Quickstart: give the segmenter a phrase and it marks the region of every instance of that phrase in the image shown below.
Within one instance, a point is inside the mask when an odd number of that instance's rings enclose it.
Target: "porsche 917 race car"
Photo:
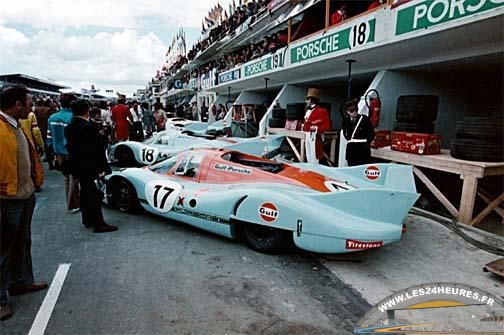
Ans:
[[[226,149],[196,149],[186,151],[159,163],[143,168],[129,168],[114,172],[106,178],[104,190],[108,204],[127,212],[141,208],[156,215],[175,220],[230,238],[242,236],[250,247],[260,252],[274,252],[292,240],[295,245],[304,250],[321,253],[342,253],[377,248],[399,240],[403,231],[403,220],[419,196],[416,192],[411,166],[395,164],[376,164],[345,168],[334,168],[306,163],[293,165]]]
[[[119,142],[111,146],[107,151],[107,158],[110,163],[118,166],[125,167],[143,166],[151,164],[170,157],[183,151],[193,148],[226,148],[240,151],[269,158],[279,153],[282,144],[285,138],[283,135],[268,135],[263,137],[245,138],[224,138],[211,139],[191,136],[183,133],[176,129],[171,129],[157,133],[152,137],[142,142],[129,141]]]
[[[205,136],[206,131],[208,127],[208,123],[204,122],[190,120],[183,118],[177,117],[172,118],[167,118],[165,125],[166,129],[177,129],[183,131],[187,133],[196,133],[202,135],[200,136]],[[208,137],[211,137],[209,134]]]

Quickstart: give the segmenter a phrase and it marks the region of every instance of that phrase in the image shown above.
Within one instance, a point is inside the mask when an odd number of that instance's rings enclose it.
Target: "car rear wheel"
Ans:
[[[129,147],[122,145],[117,148],[116,149],[114,155],[117,161],[117,165],[121,167],[130,167],[135,165],[136,164],[135,158],[133,152]]]
[[[111,199],[113,206],[117,207],[121,211],[129,213],[136,211],[139,207],[138,197],[134,188],[127,180],[122,179],[118,179],[113,182],[111,186]]]
[[[289,232],[282,230],[257,224],[243,223],[241,226],[241,234],[245,240],[248,246],[254,250],[265,253],[272,253],[277,252],[288,246],[289,238]]]

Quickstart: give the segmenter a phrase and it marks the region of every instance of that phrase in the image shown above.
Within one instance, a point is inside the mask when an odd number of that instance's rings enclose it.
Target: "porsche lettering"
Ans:
[[[437,0],[430,3],[427,2],[419,6],[415,7],[413,28],[415,29],[419,26],[418,21],[425,17],[431,23],[437,23],[443,20],[452,20],[452,19],[464,16],[481,11],[487,3],[497,5],[501,5],[504,1],[502,0],[480,0],[477,2],[473,1],[447,0]]]
[[[249,175],[252,174],[252,170],[244,168],[242,168],[230,165],[218,164],[218,163],[213,167],[217,170],[223,171]]]

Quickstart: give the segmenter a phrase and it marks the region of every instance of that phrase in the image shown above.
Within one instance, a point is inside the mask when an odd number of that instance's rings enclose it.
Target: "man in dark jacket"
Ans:
[[[69,155],[69,165],[70,173],[78,179],[80,184],[80,205],[82,216],[82,224],[88,228],[92,228],[95,233],[111,232],[117,230],[117,227],[106,224],[103,218],[101,203],[104,194],[96,187],[95,180],[101,178],[111,171],[106,159],[104,150],[99,134],[98,129],[89,122],[89,113],[90,107],[87,101],[83,100],[75,100],[71,106],[73,117],[71,122],[65,129],[66,145]]]
[[[371,163],[371,155],[370,144],[376,134],[369,119],[366,115],[359,115],[358,110],[358,101],[356,98],[345,103],[344,108],[348,117],[344,118],[342,123],[343,133],[347,141],[346,152],[346,159],[348,163],[348,166],[353,166]]]

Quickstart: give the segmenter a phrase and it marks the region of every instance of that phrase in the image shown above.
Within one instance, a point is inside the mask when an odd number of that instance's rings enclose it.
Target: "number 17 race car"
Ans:
[[[273,252],[292,241],[301,249],[321,253],[343,253],[375,248],[400,240],[403,230],[403,220],[419,196],[416,192],[411,166],[395,164],[376,164],[345,168],[333,168],[307,163],[287,164],[227,149],[190,149],[159,163],[143,168],[127,168],[107,176],[104,187],[107,203],[124,211],[131,211],[142,208],[149,212],[231,238],[242,236],[252,249],[263,252]]]

